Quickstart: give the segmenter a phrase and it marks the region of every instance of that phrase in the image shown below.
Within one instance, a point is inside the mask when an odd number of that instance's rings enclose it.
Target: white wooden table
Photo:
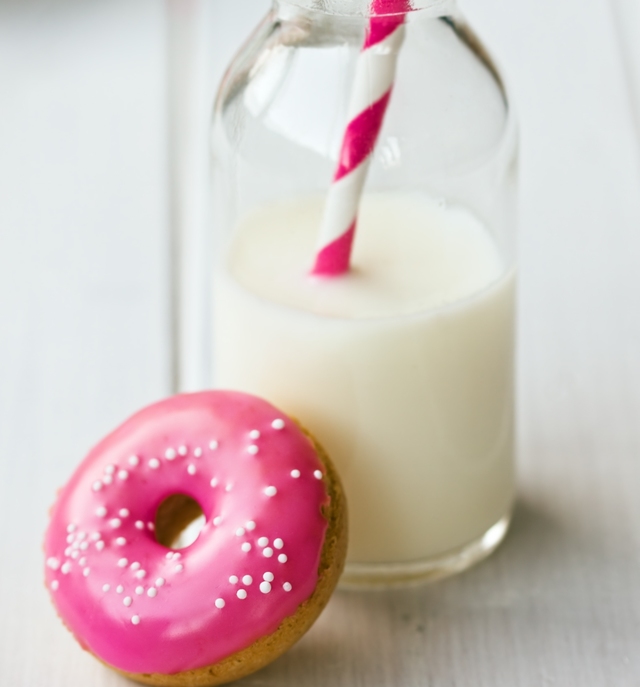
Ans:
[[[467,12],[505,67],[520,109],[522,128],[522,178],[519,391],[520,498],[511,534],[493,558],[460,577],[422,588],[386,593],[337,593],[317,625],[290,653],[243,685],[480,687],[640,685],[640,271],[640,160],[611,12],[605,0],[466,1]],[[6,0],[0,3],[0,520],[5,544],[0,569],[0,686],[5,687],[114,687],[127,683],[82,652],[56,618],[42,584],[42,535],[54,493],[92,443],[136,408],[169,392],[171,379],[168,236],[171,221],[192,236],[206,223],[206,125],[213,88],[229,55],[263,11],[268,0],[181,0],[182,8],[198,17],[196,30],[170,28],[171,41],[194,38],[181,69],[192,70],[184,107],[167,118],[166,6],[156,0],[59,0]],[[192,124],[169,163],[166,141],[174,117]],[[183,345],[198,337],[197,324],[191,323]],[[171,194],[168,179],[176,179],[176,158],[184,165]],[[196,373],[191,369],[183,382],[191,386]]]

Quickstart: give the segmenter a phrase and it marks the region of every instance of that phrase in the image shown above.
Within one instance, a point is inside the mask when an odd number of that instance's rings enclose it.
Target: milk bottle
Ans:
[[[376,585],[442,575],[462,570],[495,548],[505,535],[514,498],[514,404],[513,393],[517,136],[511,105],[496,65],[451,0],[274,0],[271,11],[231,64],[219,91],[212,130],[215,226],[214,245],[206,253],[207,267],[214,272],[213,341],[207,344],[216,385],[261,394],[300,420],[324,445],[340,471],[349,501],[350,547],[344,581]]]
[[[320,440],[336,464],[344,482],[349,505],[350,539],[348,563],[356,571],[361,564],[392,566],[440,561],[474,544],[478,548],[484,535],[508,516],[514,497],[513,442],[514,272],[506,268],[486,228],[465,209],[446,206],[419,194],[370,194],[363,202],[351,273],[340,279],[325,280],[310,277],[306,269],[322,204],[321,197],[308,197],[265,206],[242,219],[218,269],[214,324],[217,385],[262,395],[298,419]]]

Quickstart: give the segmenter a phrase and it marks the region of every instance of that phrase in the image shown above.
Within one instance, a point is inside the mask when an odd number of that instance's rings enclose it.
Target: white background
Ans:
[[[246,685],[469,686],[640,685],[640,306],[640,159],[625,77],[622,55],[614,30],[613,12],[605,0],[466,0],[464,10],[503,66],[519,108],[522,138],[519,353],[520,499],[511,535],[492,559],[462,576],[427,588],[380,594],[337,594],[316,627],[295,649]],[[171,387],[170,229],[185,233],[188,252],[207,221],[207,126],[215,85],[232,53],[267,8],[268,0],[174,0],[168,6],[158,0],[0,0],[0,520],[4,542],[0,566],[0,685],[10,687],[114,686],[127,683],[81,651],[55,616],[42,583],[41,539],[55,491],[93,442],[137,408],[168,393]],[[182,293],[188,324],[181,355],[199,335],[196,294]],[[199,363],[195,355],[182,383],[193,385]],[[626,35],[634,30],[622,13],[618,24]]]

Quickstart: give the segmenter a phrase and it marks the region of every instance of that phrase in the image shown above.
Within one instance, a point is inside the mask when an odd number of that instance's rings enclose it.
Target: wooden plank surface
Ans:
[[[504,65],[518,103],[522,125],[522,167],[519,352],[520,498],[510,536],[493,558],[462,576],[427,587],[383,593],[338,593],[312,631],[280,661],[242,683],[254,686],[532,687],[541,685],[640,686],[640,325],[638,256],[640,252],[640,158],[609,8],[605,0],[515,3],[492,0],[467,0],[468,14]],[[128,684],[79,650],[55,617],[42,584],[40,541],[54,491],[92,442],[135,408],[163,394],[169,386],[167,322],[165,98],[165,30],[162,4],[152,0],[48,3],[32,0],[0,4],[0,521],[4,524],[5,557],[0,573],[0,684],[18,687],[112,687]],[[202,5],[200,98],[205,101],[226,60],[268,3],[244,0],[242,5],[214,0]],[[206,141],[192,143],[202,165],[192,175],[195,184],[206,184]]]
[[[0,521],[3,525],[6,559],[0,574],[0,684],[4,687],[95,686],[122,683],[80,650],[53,613],[42,582],[42,534],[55,492],[90,446],[134,409],[166,393],[168,387],[166,297],[167,187],[163,5],[152,0],[95,2],[32,0],[0,3],[0,431]]]

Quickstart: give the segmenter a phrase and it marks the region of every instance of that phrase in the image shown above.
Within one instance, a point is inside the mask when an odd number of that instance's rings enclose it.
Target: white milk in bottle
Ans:
[[[308,276],[324,202],[321,197],[307,197],[266,206],[242,218],[218,267],[214,307],[214,338],[217,386],[247,391],[263,396],[301,421],[321,442],[337,466],[347,491],[350,529],[348,564],[416,562],[441,559],[478,541],[509,515],[514,495],[513,446],[514,271],[506,267],[486,227],[465,209],[446,206],[419,194],[369,194],[362,200],[350,274],[339,278],[316,278]]]

